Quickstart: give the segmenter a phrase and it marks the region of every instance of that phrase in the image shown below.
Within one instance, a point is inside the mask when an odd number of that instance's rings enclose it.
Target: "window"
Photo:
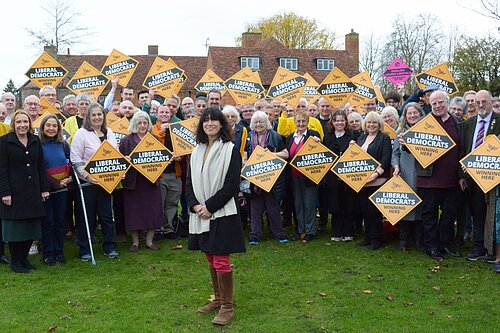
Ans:
[[[317,70],[322,71],[329,71],[333,70],[334,66],[334,59],[323,58],[321,59],[317,59]]]
[[[280,66],[286,68],[286,69],[295,71],[298,70],[298,59],[296,58],[280,58]]]
[[[241,57],[240,60],[241,68],[247,67],[247,66],[251,68],[253,70],[259,70],[260,68],[260,58],[258,57]]]

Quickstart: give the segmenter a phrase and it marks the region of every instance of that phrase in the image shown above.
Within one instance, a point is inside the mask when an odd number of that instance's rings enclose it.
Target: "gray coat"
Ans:
[[[400,175],[407,184],[416,192],[416,179],[415,158],[408,150],[401,146],[396,136],[394,140],[392,153],[391,164],[393,167],[397,165],[400,169]],[[421,203],[417,208],[412,210],[409,214],[404,217],[403,220],[410,221],[421,220]],[[409,129],[409,125],[403,130],[397,131],[397,136],[401,133]]]

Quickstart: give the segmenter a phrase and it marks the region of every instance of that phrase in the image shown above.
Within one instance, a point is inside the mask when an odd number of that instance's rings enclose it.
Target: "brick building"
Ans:
[[[196,93],[194,87],[209,67],[225,81],[243,67],[247,66],[259,72],[263,85],[267,89],[270,85],[277,69],[280,65],[290,70],[303,74],[307,72],[320,83],[335,66],[351,77],[359,73],[359,35],[352,30],[345,37],[345,50],[289,49],[274,38],[263,39],[260,33],[246,32],[242,34],[242,47],[228,47],[210,46],[206,57],[159,55],[159,45],[149,45],[147,55],[129,55],[139,62],[136,70],[129,83],[136,91],[143,89],[142,84],[156,56],[166,60],[170,57],[185,71],[187,78],[179,94],[181,98],[188,96],[194,97]],[[55,54],[54,46],[46,46],[45,50],[59,61],[69,72],[57,88],[59,100],[71,92],[65,87],[81,64],[86,61],[96,68],[101,69],[109,55],[71,55],[68,49],[68,54]],[[21,88],[22,99],[31,94],[38,94],[38,88],[28,80]],[[102,103],[110,88],[109,83],[100,98]],[[231,96],[225,94],[223,104],[232,102]],[[120,98],[118,93],[115,98]]]

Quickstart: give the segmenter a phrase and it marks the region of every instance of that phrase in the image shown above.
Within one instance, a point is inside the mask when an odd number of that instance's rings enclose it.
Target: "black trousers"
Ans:
[[[332,237],[353,237],[354,231],[354,225],[353,218],[354,214],[355,202],[349,199],[347,192],[352,189],[348,188],[349,186],[342,181],[335,179],[334,186],[329,188],[331,192],[329,197],[330,203],[329,207],[332,214]]]
[[[361,206],[362,215],[365,222],[365,241],[368,241],[372,243],[381,243],[381,236],[383,228],[382,217],[382,213],[374,205],[368,198],[381,186],[374,186],[372,187],[364,187],[360,190],[359,195]]]
[[[484,245],[484,231],[487,207],[486,203],[485,194],[481,189],[473,180],[468,182],[468,186],[467,197],[473,221],[473,234],[472,243],[474,251],[477,251],[486,254],[487,251]]]
[[[418,193],[422,200],[422,212],[423,240],[426,251],[437,250],[444,247],[453,248],[454,242],[454,223],[457,216],[459,192],[459,186],[451,188],[418,188]]]
[[[4,256],[5,255],[4,246],[5,243],[3,242],[2,231],[2,222],[0,219],[0,256]]]

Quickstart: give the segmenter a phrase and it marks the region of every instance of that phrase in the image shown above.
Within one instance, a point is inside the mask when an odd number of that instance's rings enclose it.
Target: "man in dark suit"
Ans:
[[[476,93],[475,98],[475,103],[477,111],[476,115],[469,118],[463,124],[461,151],[461,158],[468,154],[482,144],[488,135],[496,135],[500,134],[500,115],[492,112],[493,106],[493,99],[491,93],[485,90],[481,90]],[[467,196],[473,220],[473,237],[472,242],[474,251],[467,255],[468,260],[475,261],[484,257],[487,253],[484,243],[484,237],[486,213],[487,207],[484,193],[478,185],[469,177],[466,177],[464,173],[459,181],[463,191],[467,188]]]

